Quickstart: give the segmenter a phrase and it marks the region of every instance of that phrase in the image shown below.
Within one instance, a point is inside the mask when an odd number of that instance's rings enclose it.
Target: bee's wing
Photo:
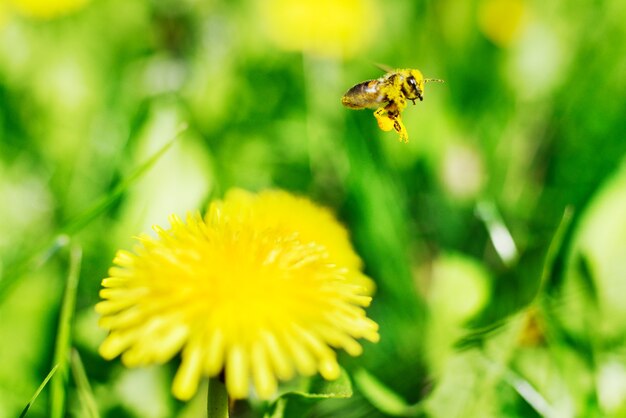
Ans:
[[[393,68],[387,65],[379,63],[374,63],[372,64],[386,73],[390,73],[395,71]]]

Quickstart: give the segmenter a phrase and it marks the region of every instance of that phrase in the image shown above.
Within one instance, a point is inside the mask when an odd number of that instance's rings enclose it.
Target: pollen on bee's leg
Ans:
[[[394,128],[394,121],[389,115],[384,108],[378,108],[374,113],[374,115],[377,120],[378,125],[381,130],[385,131],[389,131]]]

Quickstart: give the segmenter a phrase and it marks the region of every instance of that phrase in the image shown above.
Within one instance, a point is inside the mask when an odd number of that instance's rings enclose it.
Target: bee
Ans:
[[[407,101],[411,101],[414,105],[416,100],[423,101],[424,85],[428,82],[444,82],[439,79],[424,78],[421,72],[416,69],[399,69],[393,70],[383,68],[387,72],[384,76],[374,80],[368,80],[355,85],[342,96],[342,104],[348,108],[355,109],[376,108],[374,115],[381,130],[386,131],[393,129],[399,134],[401,140],[408,143],[408,133],[401,119],[401,112],[407,107]]]

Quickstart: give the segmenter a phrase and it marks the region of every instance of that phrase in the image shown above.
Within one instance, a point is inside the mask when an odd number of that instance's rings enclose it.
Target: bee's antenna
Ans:
[[[445,81],[441,79],[437,79],[428,78],[424,79],[425,84],[427,82],[435,82],[444,83]]]

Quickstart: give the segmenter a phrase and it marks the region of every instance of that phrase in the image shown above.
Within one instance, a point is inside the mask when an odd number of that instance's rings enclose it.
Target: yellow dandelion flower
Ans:
[[[497,45],[503,47],[510,46],[513,42],[517,40],[525,25],[527,9],[526,4],[524,0],[480,0],[478,7],[478,24],[480,29],[487,38]]]
[[[76,11],[83,7],[89,0],[10,0],[16,10],[23,15],[43,19],[50,19]]]
[[[360,272],[360,261],[350,246],[346,230],[325,210],[304,199],[279,191],[263,192],[257,195],[235,190],[227,195],[224,201],[212,203],[204,218],[198,214],[188,215],[185,222],[176,216],[170,216],[170,229],[154,228],[158,237],[141,236],[134,252],[118,251],[101,291],[102,301],[95,306],[101,316],[100,325],[111,332],[100,347],[100,354],[109,360],[121,354],[123,363],[130,367],[166,362],[178,353],[182,352],[182,362],[174,379],[172,391],[177,398],[185,400],[192,397],[202,376],[216,376],[223,372],[228,393],[234,399],[247,397],[251,384],[261,399],[274,395],[279,380],[318,373],[330,381],[340,375],[334,348],[342,349],[354,356],[361,354],[362,348],[357,339],[362,338],[374,342],[379,341],[378,325],[367,317],[364,309],[371,302],[372,282]]]
[[[379,20],[379,15],[371,0],[304,0],[300,1],[282,0],[266,0],[261,3],[260,14],[268,35],[277,45],[287,50],[303,51],[323,56],[342,57],[355,55],[360,51],[366,48],[378,26]]]

